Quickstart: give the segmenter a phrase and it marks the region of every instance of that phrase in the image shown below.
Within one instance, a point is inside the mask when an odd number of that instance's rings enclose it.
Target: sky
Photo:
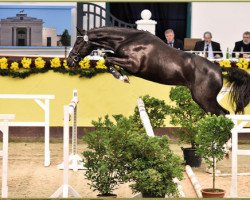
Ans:
[[[7,8],[3,6],[0,5],[0,19],[4,19],[8,17],[13,17],[22,10],[30,17],[34,17],[39,19],[43,19],[44,23],[43,27],[52,28],[56,28],[58,33],[56,34],[61,35],[65,29],[68,29],[70,35],[71,33],[71,9],[69,8],[48,8],[50,7],[44,8],[35,8],[34,6],[30,8],[21,8],[23,7],[17,8]]]

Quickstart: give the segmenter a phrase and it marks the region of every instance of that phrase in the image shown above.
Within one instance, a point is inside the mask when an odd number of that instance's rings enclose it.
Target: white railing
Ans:
[[[44,142],[45,140],[44,157],[44,166],[49,166],[50,164],[50,157],[49,138],[50,136],[49,131],[50,111],[50,100],[55,99],[55,96],[53,95],[38,95],[20,94],[0,94],[0,99],[33,99],[44,111],[44,121],[40,122],[11,122],[10,121],[9,126],[13,126],[32,127],[37,127],[37,126],[41,127],[45,127],[45,137]],[[42,101],[43,99],[44,101],[44,102]]]
[[[1,47],[0,50],[0,57],[12,57],[10,56],[17,57],[40,57],[38,56],[45,57],[57,57],[64,58],[65,54],[65,48],[63,47],[23,47],[15,48],[17,47]],[[70,48],[69,46],[67,49],[67,55],[69,54]]]

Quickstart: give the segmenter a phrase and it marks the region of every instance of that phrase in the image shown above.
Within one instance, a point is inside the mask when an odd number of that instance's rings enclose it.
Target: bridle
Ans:
[[[78,62],[78,60],[79,62],[81,58],[82,60],[82,57],[79,52],[80,48],[77,52],[71,52],[70,50],[69,56],[73,61],[74,64]],[[78,38],[82,38],[84,40],[82,41],[88,42],[88,36],[86,35],[82,36],[82,35],[76,37]]]

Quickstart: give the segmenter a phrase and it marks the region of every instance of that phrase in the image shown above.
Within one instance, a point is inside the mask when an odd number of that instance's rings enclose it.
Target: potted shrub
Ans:
[[[231,130],[234,126],[232,120],[222,116],[208,115],[198,123],[198,132],[196,136],[196,141],[198,145],[197,149],[197,153],[205,160],[209,167],[213,169],[213,187],[205,189],[201,190],[203,197],[209,198],[214,197],[212,198],[224,197],[225,191],[221,189],[217,189],[215,185],[215,172],[216,168],[215,163],[223,159],[224,155],[224,150],[223,146],[229,139],[231,134]]]
[[[108,128],[114,126],[106,115],[104,123],[100,120],[92,122],[96,130],[87,134],[84,138],[84,140],[87,144],[88,150],[83,152],[83,157],[84,167],[86,168],[85,175],[88,180],[90,180],[90,188],[93,188],[93,191],[97,191],[100,193],[96,197],[115,197],[118,195],[113,194],[113,190],[121,183],[122,183],[122,179],[120,177],[117,173],[118,165],[117,167],[117,162],[114,162],[112,154],[110,150],[110,143],[111,133]]]
[[[134,183],[130,185],[134,193],[140,192],[144,198],[164,198],[166,195],[170,197],[178,197],[178,191],[176,185],[172,180],[176,177],[181,180],[182,179],[183,169],[181,165],[181,159],[177,156],[173,154],[169,147],[168,139],[166,136],[160,137],[151,137],[144,135],[140,139],[135,145],[131,154],[133,159],[129,163],[129,169],[127,173],[128,179]]]
[[[201,164],[201,157],[195,154],[197,146],[195,139],[197,132],[197,122],[205,116],[205,112],[193,101],[192,96],[190,91],[187,87],[181,86],[177,86],[172,88],[171,87],[170,95],[170,99],[176,104],[172,106],[168,105],[167,110],[171,118],[170,123],[175,126],[180,126],[181,128],[173,132],[177,135],[181,143],[187,143],[191,146],[187,148],[182,148],[186,164],[192,167],[199,167]]]

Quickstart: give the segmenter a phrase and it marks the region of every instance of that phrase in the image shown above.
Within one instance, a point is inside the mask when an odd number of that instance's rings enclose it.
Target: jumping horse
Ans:
[[[76,67],[80,60],[91,53],[94,49],[101,48],[113,51],[113,53],[107,53],[105,57],[105,64],[117,74],[111,66],[117,65],[121,67],[130,74],[144,79],[162,84],[171,85],[182,85],[188,87],[191,92],[193,100],[206,112],[218,115],[230,114],[228,111],[219,105],[216,98],[223,85],[223,77],[227,79],[231,86],[230,92],[232,103],[235,107],[235,113],[243,113],[250,100],[250,76],[246,71],[236,68],[223,68],[200,56],[189,53],[169,47],[158,37],[148,32],[134,29],[113,27],[102,27],[92,29],[88,31],[77,29],[78,35],[75,43],[67,59],[68,67]]]

